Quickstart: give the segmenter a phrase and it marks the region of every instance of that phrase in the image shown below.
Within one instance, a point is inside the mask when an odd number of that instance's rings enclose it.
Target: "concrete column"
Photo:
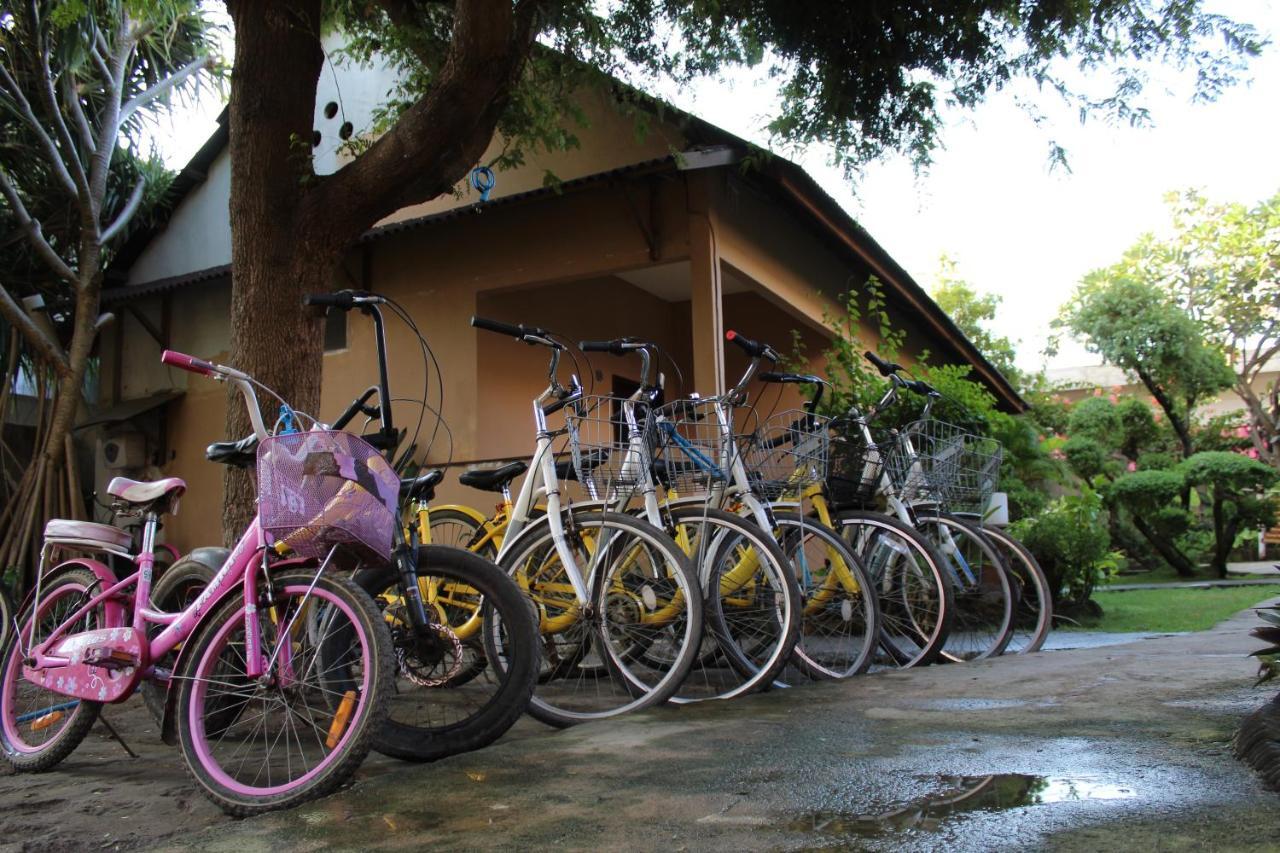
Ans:
[[[721,394],[725,390],[724,367],[724,331],[721,267],[716,238],[715,222],[710,205],[706,173],[687,175],[689,183],[689,225],[691,320],[694,384],[697,391],[704,395]]]

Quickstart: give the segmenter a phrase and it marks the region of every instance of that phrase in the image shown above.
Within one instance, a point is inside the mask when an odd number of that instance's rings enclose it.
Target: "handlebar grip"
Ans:
[[[825,384],[821,378],[813,375],[767,371],[758,374],[757,378],[761,381],[766,383],[787,384],[801,384],[820,385]]]
[[[881,358],[872,351],[866,351],[863,356],[878,369],[882,376],[889,376],[903,369],[900,365],[894,362],[889,362]]]
[[[522,340],[527,334],[543,334],[541,329],[529,328],[519,325],[514,325],[473,315],[470,322],[472,327],[514,337]]]
[[[932,386],[922,380],[909,380],[904,382],[905,387],[914,392],[926,396],[938,393]]]
[[[354,296],[349,292],[339,292],[337,293],[322,293],[308,294],[303,297],[303,304],[309,306],[315,306],[334,307],[343,310],[348,310],[354,306]]]
[[[725,334],[725,339],[736,344],[748,354],[753,357],[760,357],[766,354],[767,346],[744,336],[733,330],[728,330]]]
[[[583,341],[579,343],[579,349],[584,352],[606,352],[620,356],[625,355],[627,351],[623,345],[623,341],[615,339],[608,341]]]
[[[170,350],[166,350],[162,353],[161,360],[164,364],[207,376],[213,376],[217,373],[215,364],[182,353]]]

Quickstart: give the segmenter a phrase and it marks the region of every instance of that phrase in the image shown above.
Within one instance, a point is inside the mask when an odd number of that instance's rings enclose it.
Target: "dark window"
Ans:
[[[324,338],[324,349],[326,353],[347,349],[347,311],[330,310],[326,318]]]

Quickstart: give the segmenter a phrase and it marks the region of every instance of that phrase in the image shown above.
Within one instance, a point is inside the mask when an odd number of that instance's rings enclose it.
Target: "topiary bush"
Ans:
[[[1081,494],[1064,496],[1052,502],[1039,515],[1013,523],[1010,531],[1032,551],[1047,576],[1053,594],[1055,611],[1079,616],[1099,615],[1100,609],[1089,599],[1095,586],[1106,581],[1118,571],[1120,555],[1112,551],[1106,515],[1100,495],[1086,487]]]

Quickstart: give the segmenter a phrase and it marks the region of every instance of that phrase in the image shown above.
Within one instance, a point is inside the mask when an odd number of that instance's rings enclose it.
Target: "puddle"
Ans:
[[[788,822],[785,827],[792,831],[871,836],[909,829],[935,831],[948,817],[968,812],[1007,810],[1052,803],[1123,799],[1135,796],[1134,788],[1087,777],[1054,777],[1025,774],[995,774],[984,776],[958,776],[926,777],[939,788],[932,793],[891,807],[879,814],[855,814],[836,812],[819,812]]]

